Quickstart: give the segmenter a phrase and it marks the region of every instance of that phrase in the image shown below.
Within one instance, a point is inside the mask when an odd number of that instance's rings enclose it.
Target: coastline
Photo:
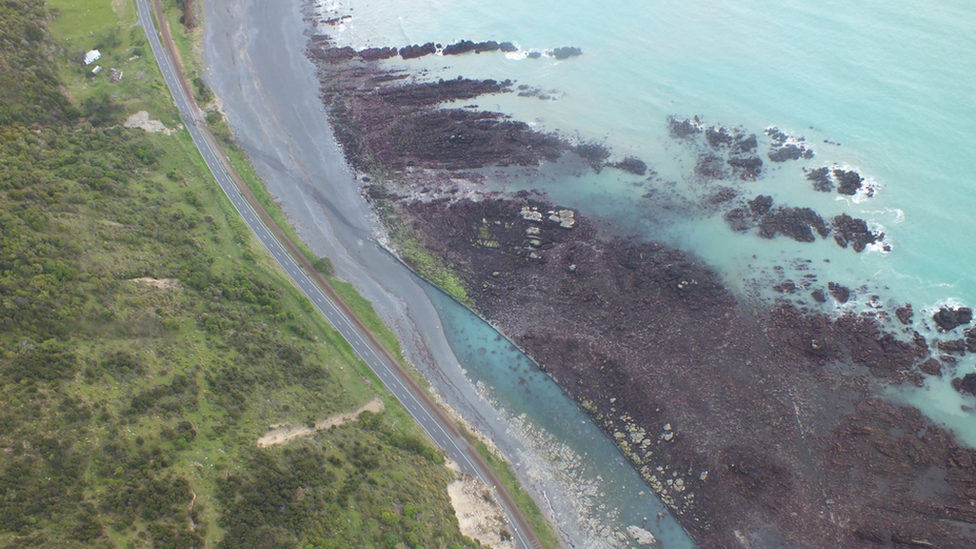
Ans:
[[[406,357],[429,379],[443,401],[495,443],[508,460],[522,464],[518,469],[523,486],[538,500],[546,492],[556,505],[548,514],[551,521],[556,513],[563,518],[554,526],[572,547],[591,547],[600,542],[576,522],[576,496],[569,485],[539,484],[555,477],[548,472],[528,479],[522,472],[527,468],[545,472],[555,465],[545,462],[510,428],[505,417],[467,380],[442,331],[438,315],[419,285],[401,263],[382,249],[383,232],[375,215],[360,193],[360,188],[335,141],[318,97],[318,84],[313,67],[304,56],[307,27],[296,6],[260,5],[245,1],[217,6],[206,1],[205,53],[206,79],[221,100],[224,111],[239,142],[300,237],[318,255],[331,258],[338,277],[352,282],[400,338]],[[256,35],[280,45],[276,52],[267,51],[254,42]]]
[[[350,163],[368,172],[378,208],[396,211],[389,215],[464,280],[476,310],[534,356],[560,385],[599,421],[703,547],[749,546],[904,545],[966,547],[970,536],[955,529],[957,523],[974,521],[964,504],[971,490],[963,479],[972,469],[974,452],[957,444],[949,432],[927,424],[916,409],[896,406],[878,397],[881,388],[896,382],[922,383],[917,366],[932,351],[924,337],[892,335],[870,316],[846,314],[834,318],[782,299],[768,305],[730,294],[717,275],[688,254],[653,242],[635,242],[599,234],[593,220],[528,193],[469,192],[479,177],[456,170],[480,166],[484,157],[506,167],[532,164],[495,139],[497,133],[513,134],[516,143],[541,143],[553,150],[570,151],[515,123],[486,122],[494,113],[436,111],[431,106],[447,99],[467,99],[493,81],[452,81],[450,86],[411,83],[404,74],[390,75],[353,49],[332,47],[327,37],[317,37],[312,55],[322,72],[323,97],[339,129]],[[811,229],[805,213],[786,209],[784,227]],[[848,231],[866,244],[876,237],[856,226]],[[832,283],[826,285],[839,303],[848,290]],[[411,127],[424,128],[428,133],[397,142]],[[473,152],[467,161],[451,155]],[[535,160],[551,160],[543,149]]]

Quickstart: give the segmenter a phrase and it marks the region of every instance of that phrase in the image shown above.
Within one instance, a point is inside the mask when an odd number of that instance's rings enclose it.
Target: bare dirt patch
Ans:
[[[148,277],[142,277],[138,278],[130,279],[131,281],[136,283],[150,286],[161,289],[183,290],[183,288],[178,279],[167,278],[159,279]]]
[[[509,524],[491,489],[479,478],[464,474],[448,485],[448,491],[462,534],[476,540],[485,546],[495,549],[516,549]],[[450,463],[451,468],[457,470],[456,464]]]
[[[257,446],[261,448],[287,443],[295,439],[309,436],[317,432],[337,426],[356,419],[364,412],[380,413],[384,408],[383,402],[377,398],[358,409],[352,412],[333,416],[315,423],[314,428],[307,426],[297,426],[293,427],[281,426],[275,426],[264,435],[257,440]]]
[[[151,119],[148,111],[140,111],[127,118],[123,124],[126,128],[140,128],[149,133],[157,133],[162,132],[168,136],[176,130],[168,128],[159,120]]]

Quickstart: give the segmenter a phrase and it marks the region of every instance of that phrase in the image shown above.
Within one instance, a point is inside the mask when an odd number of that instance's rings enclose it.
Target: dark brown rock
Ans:
[[[850,298],[851,293],[850,289],[845,286],[832,282],[828,282],[828,289],[838,303],[846,303]]]
[[[833,169],[833,175],[837,182],[837,193],[847,195],[854,195],[862,188],[863,178],[854,170],[846,171],[839,169]]]
[[[765,215],[772,209],[773,203],[772,197],[767,195],[758,195],[752,200],[748,201],[749,209],[753,216],[760,217]]]
[[[757,138],[755,134],[751,134],[747,136],[741,134],[736,136],[734,144],[732,148],[734,152],[741,153],[751,153],[755,152],[758,146]]]
[[[339,64],[353,59],[357,54],[356,50],[348,46],[339,48],[329,46],[311,50],[311,54],[314,58],[329,64]]]
[[[951,354],[965,355],[966,351],[966,342],[962,339],[957,339],[953,340],[941,341],[937,342],[937,347],[941,352]]]
[[[871,232],[868,228],[867,223],[862,219],[853,218],[847,214],[842,214],[833,218],[832,223],[834,230],[834,240],[843,248],[847,248],[849,243],[856,252],[861,252],[869,245],[877,242],[884,236]]]
[[[788,160],[797,160],[801,158],[812,158],[812,153],[810,150],[800,147],[794,144],[788,144],[770,151],[767,156],[772,162],[784,162]]]
[[[834,184],[830,176],[830,169],[826,167],[822,167],[807,172],[805,177],[809,180],[813,182],[814,189],[821,192],[831,192],[834,188]]]
[[[558,60],[563,60],[567,59],[571,57],[582,55],[582,50],[577,47],[563,46],[565,47],[558,47],[552,50],[549,54]]]
[[[952,380],[952,384],[955,389],[960,392],[976,395],[976,373],[969,373],[960,378],[956,378]]]
[[[774,162],[784,162],[790,160],[808,159],[813,158],[814,154],[813,150],[807,146],[803,138],[793,138],[784,132],[775,127],[767,128],[765,133],[772,139],[771,149],[767,156]]]
[[[764,216],[760,222],[760,237],[771,239],[781,234],[800,242],[814,242],[816,239],[814,231],[822,237],[826,237],[830,230],[822,218],[810,208],[780,207]]]
[[[786,294],[791,294],[795,292],[797,288],[796,284],[791,280],[787,280],[783,282],[774,286],[773,289],[778,292]]]
[[[929,375],[937,376],[941,375],[941,365],[939,361],[933,358],[929,358],[921,363],[919,366],[920,370]]]
[[[404,59],[413,59],[436,53],[437,49],[434,43],[430,42],[421,45],[413,45],[404,47],[399,49],[399,55]]]
[[[976,353],[976,329],[970,329],[965,331],[965,339],[966,347],[969,352]]]
[[[369,48],[361,50],[358,53],[361,58],[366,61],[373,61],[387,59],[394,57],[398,54],[397,48],[391,47],[383,47],[379,48]]]
[[[711,126],[705,130],[705,138],[709,145],[714,149],[718,149],[722,147],[726,147],[732,144],[734,139],[733,137],[726,129],[719,126]]]
[[[903,325],[907,325],[913,323],[913,309],[911,303],[906,303],[905,305],[896,309],[895,313],[897,318]]]
[[[933,315],[933,321],[937,324],[939,332],[946,332],[954,330],[957,326],[968,324],[971,322],[973,316],[972,309],[967,307],[951,308],[947,307],[943,307]]]
[[[498,93],[504,90],[508,82],[498,82],[494,80],[476,80],[461,78],[447,80],[441,80],[437,82],[415,83],[381,87],[376,91],[376,95],[386,101],[399,107],[405,106],[416,107],[433,106],[444,102],[469,99],[488,94]]]
[[[602,235],[581,212],[571,231],[548,219],[529,221],[520,216],[523,206],[547,212],[557,206],[531,200],[529,192],[501,198],[406,201],[397,195],[451,194],[457,174],[439,170],[496,165],[526,165],[570,150],[570,144],[494,113],[438,108],[425,92],[389,102],[375,90],[401,75],[373,73],[375,66],[356,59],[339,66],[314,58],[322,73],[323,97],[347,159],[371,174],[392,173],[389,181],[369,185],[390,190],[369,192],[396,214],[421,245],[454,269],[480,312],[525,349],[576,401],[592,403],[594,417],[609,436],[636,426],[656,438],[667,423],[673,436],[644,450],[633,444],[629,458],[647,471],[662,470],[668,479],[683,480],[684,491],[663,487],[677,519],[700,547],[740,547],[743,534],[760,546],[810,549],[880,545],[886,549],[921,542],[945,549],[971,549],[976,534],[957,525],[975,524],[976,452],[958,445],[952,436],[911,409],[871,396],[876,383],[921,383],[919,362],[929,355],[924,337],[908,343],[883,331],[876,316],[819,314],[785,301],[766,307],[740,301],[722,285],[722,277],[680,250],[663,245]],[[539,247],[526,244],[526,229],[539,229]],[[748,205],[741,205],[742,219],[755,222]]]
[[[594,168],[598,170],[602,167],[607,158],[609,158],[611,153],[605,145],[595,142],[584,142],[579,144],[574,148],[574,152]]]

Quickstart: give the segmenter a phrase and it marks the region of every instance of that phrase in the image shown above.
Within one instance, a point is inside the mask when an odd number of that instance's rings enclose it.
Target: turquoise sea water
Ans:
[[[325,29],[342,43],[356,47],[455,42],[460,39],[512,41],[524,51],[576,45],[584,55],[563,61],[500,52],[390,61],[431,79],[456,77],[508,79],[545,90],[554,100],[506,94],[471,101],[563,135],[607,143],[617,157],[637,155],[658,173],[652,181],[611,169],[599,173],[553,165],[528,178],[498,180],[510,188],[544,188],[551,200],[613,223],[608,229],[658,239],[692,251],[723,274],[731,287],[746,294],[793,275],[798,258],[810,258],[820,286],[834,280],[855,289],[855,299],[843,306],[829,300],[823,309],[867,310],[872,294],[887,306],[910,302],[915,308],[916,328],[930,336],[935,335],[919,324],[943,304],[976,306],[976,105],[976,4],[969,0],[946,0],[926,3],[892,0],[799,2],[622,0],[602,4],[503,0],[347,0],[325,4],[335,13],[353,15],[339,27]],[[683,206],[685,199],[700,199],[705,191],[692,175],[696,152],[669,137],[666,119],[669,115],[702,117],[706,123],[741,127],[760,136],[769,125],[806,138],[816,152],[815,159],[774,165],[767,161],[760,182],[727,182],[747,195],[771,194],[778,204],[811,207],[825,217],[845,212],[884,232],[892,251],[868,250],[859,255],[825,240],[811,244],[733,233],[719,216]],[[919,388],[890,389],[891,396],[922,408],[933,420],[953,428],[964,442],[976,446],[976,424],[970,411],[976,400],[953,392],[946,377]],[[853,198],[815,192],[800,169],[837,165],[856,169],[878,189],[874,196]],[[958,363],[958,375],[973,371],[976,361],[967,356]]]
[[[563,472],[574,479],[595,479],[593,483],[576,486],[581,506],[562,512],[573,513],[573,517],[560,517],[558,507],[554,511],[557,524],[571,520],[581,522],[594,538],[606,527],[607,545],[593,542],[586,547],[596,548],[629,546],[630,539],[622,534],[629,527],[636,526],[653,533],[666,549],[691,549],[695,545],[619,451],[579,407],[533,362],[487,324],[442,292],[430,286],[424,286],[444,324],[451,347],[470,379],[484,390],[511,423],[529,427],[528,435],[536,441],[537,449],[562,465]],[[515,460],[513,464],[519,474],[532,476],[527,464]],[[552,507],[550,495],[544,494],[539,504],[544,507]]]

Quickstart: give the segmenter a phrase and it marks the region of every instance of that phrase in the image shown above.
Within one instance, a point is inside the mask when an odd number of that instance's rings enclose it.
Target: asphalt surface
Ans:
[[[349,342],[357,356],[367,364],[430,437],[463,472],[477,476],[494,488],[493,475],[473,454],[474,450],[453,424],[445,421],[443,412],[432,408],[433,404],[426,395],[418,394],[419,390],[401,369],[391,364],[384,351],[378,349],[347,314],[333,302],[275,236],[236,185],[222,159],[224,154],[218,150],[198,108],[189,95],[179,71],[161,41],[154,25],[148,0],[137,0],[139,17],[165,81],[174,99],[182,120],[215,179],[250,228],[280,266],[337,331]],[[535,549],[523,529],[518,527],[511,504],[503,497],[497,497],[508,518],[518,546],[523,549]]]

